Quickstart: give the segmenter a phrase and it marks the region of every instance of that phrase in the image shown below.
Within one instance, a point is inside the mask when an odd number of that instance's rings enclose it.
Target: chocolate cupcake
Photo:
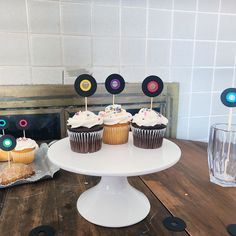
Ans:
[[[131,128],[133,135],[133,144],[137,147],[147,149],[154,149],[158,148],[162,146],[163,140],[168,122],[168,119],[166,118],[162,115],[151,109],[146,108],[142,108],[139,112],[139,113],[134,115],[131,126]]]
[[[73,117],[68,119],[67,124],[67,130],[70,142],[71,150],[75,152],[82,153],[90,153],[98,151],[101,149],[102,143],[103,122],[102,118],[89,111],[78,111]]]

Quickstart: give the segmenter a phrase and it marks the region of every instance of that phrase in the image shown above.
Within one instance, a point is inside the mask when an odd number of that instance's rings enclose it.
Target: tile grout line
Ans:
[[[32,59],[32,46],[30,30],[30,26],[29,13],[29,9],[28,0],[25,0],[26,17],[27,25],[27,34],[28,46],[28,50],[29,62],[28,60],[29,65],[28,65],[30,72],[30,83],[33,84],[33,76]]]
[[[61,83],[64,84],[65,82],[65,70],[64,55],[63,39],[62,28],[62,2],[59,0],[59,24],[60,32],[59,30],[60,40],[60,45],[61,53],[60,51],[61,57],[61,61],[62,65],[61,66],[63,67],[62,74]]]
[[[210,116],[209,115],[203,116],[192,116],[190,117],[185,115],[185,116],[178,115],[178,117],[183,118],[187,118],[185,119],[192,118],[196,119],[203,118],[209,118]],[[211,117],[227,117],[227,113],[226,115],[214,115]],[[236,114],[234,114],[232,115],[236,117]]]
[[[78,2],[68,1],[58,0],[60,1],[64,4],[81,5],[88,5],[89,3]],[[165,11],[169,12],[173,10],[171,9],[165,8],[152,7],[148,7],[148,9],[161,11]],[[95,3],[96,6],[109,7],[116,7],[119,5],[115,4],[109,4]],[[191,13],[195,13],[195,11],[191,10],[177,9],[173,9],[176,12]],[[210,14],[214,14],[217,15],[218,13],[218,11],[198,11],[198,13]],[[131,8],[145,9],[145,7],[139,6],[125,6],[125,5],[122,7],[127,8]],[[230,15],[235,16],[236,14],[236,12],[221,12],[221,15]],[[55,3],[55,1],[53,0],[48,0],[46,1]],[[39,2],[43,2],[46,0],[36,0]]]
[[[229,43],[236,44],[236,40],[217,40],[203,39],[183,38],[166,38],[152,37],[148,37],[147,40],[160,41],[165,41],[169,40],[185,42],[192,42],[197,41],[195,42],[214,43],[218,42],[221,43]],[[59,37],[57,36],[61,34],[55,33],[42,33],[39,32],[35,33],[30,33],[31,36],[40,36],[55,37]],[[63,33],[63,36],[79,37],[83,38],[84,37],[91,37],[91,34],[89,34]],[[12,32],[2,31],[0,29],[0,35],[20,34],[26,34],[29,32],[25,31],[26,32],[20,31],[10,31]],[[127,39],[146,39],[146,37],[136,36],[122,36],[122,38]],[[119,38],[118,36],[112,35],[111,36],[99,34],[95,37],[98,38]]]
[[[94,72],[94,65],[93,50],[94,38],[93,29],[94,13],[94,4],[91,0],[90,7],[90,38],[91,36],[90,41],[91,39],[90,46],[91,47],[90,56],[90,58],[91,56],[90,61],[91,59],[90,64],[91,69],[90,69],[92,73],[93,76]]]
[[[189,97],[188,114],[189,117],[191,117],[191,108],[192,96],[193,84],[194,68],[195,60],[196,44],[197,25],[198,21],[198,6],[199,2],[200,1],[196,0],[196,7],[195,16],[194,33],[193,49],[192,64],[191,72],[190,87],[190,93],[191,95]],[[187,127],[187,139],[189,139],[190,129],[190,118],[188,118]]]
[[[147,8],[151,10],[162,11],[170,12],[173,10],[171,9],[165,8],[161,8],[149,7]],[[66,1],[61,1],[66,4],[83,5],[88,5],[89,3],[78,2]],[[119,5],[115,4],[109,4],[95,3],[96,6],[107,7],[116,7]],[[196,11],[192,10],[176,9],[172,9],[174,10],[174,12],[189,13],[196,13],[194,12]],[[198,13],[205,14],[213,15],[217,15],[219,13],[216,11],[198,11]],[[122,7],[130,9],[136,8],[137,9],[144,9],[147,7],[143,6],[129,6],[123,5]],[[236,16],[236,13],[230,12],[221,12],[222,15]],[[45,1],[43,0],[36,0],[39,1]],[[53,0],[49,2],[54,2]]]
[[[234,55],[234,62],[233,73],[232,86],[232,87],[236,87],[236,83],[235,85],[236,80],[235,75],[236,77],[236,55]]]
[[[172,58],[173,42],[173,38],[174,22],[174,0],[172,0],[172,4],[171,19],[171,24],[170,39],[170,43],[169,58],[169,65],[168,70],[169,68],[169,77],[168,81],[171,81],[172,75]]]
[[[121,64],[122,66],[121,59],[121,54],[122,40],[121,31],[122,15],[122,5],[121,0],[119,0],[119,66],[118,64],[119,69],[118,70],[120,75],[121,73]]]
[[[146,10],[145,8],[146,14],[146,24],[145,28],[146,26],[145,33],[145,57],[144,72],[146,78],[147,76],[147,64],[148,48],[148,39],[149,23],[149,10],[148,8],[149,4],[149,0],[147,0],[146,3]]]
[[[10,64],[0,64],[0,67],[19,67],[19,66],[23,67],[27,67],[29,65],[21,64],[14,64],[16,65]],[[53,67],[58,68],[62,66],[58,65],[46,65],[48,66],[42,65],[36,65],[33,67],[46,67],[51,68],[49,67],[55,68]],[[172,66],[172,68],[177,69],[190,69],[193,67],[191,66]],[[211,66],[196,66],[193,68],[198,69],[212,69],[215,67]],[[232,66],[215,66],[216,69],[234,69],[234,67]],[[169,69],[169,66],[150,66],[150,68],[167,69]],[[99,65],[98,67],[106,68],[113,67],[115,66],[113,65]],[[137,65],[127,64],[124,66],[130,67],[128,66],[141,67],[145,67],[141,65]],[[201,92],[207,92],[205,91],[198,91]],[[195,93],[194,91],[193,93]]]
[[[221,0],[219,0],[218,14],[217,17],[217,27],[216,36],[215,49],[213,65],[213,73],[212,78],[211,91],[215,90],[214,89],[215,76],[216,68],[216,64],[217,54],[218,46],[219,30],[221,14],[220,15],[221,7]],[[209,127],[211,124],[211,120],[213,109],[213,94],[215,93],[211,92],[210,103],[210,111],[208,125]],[[209,138],[209,133],[210,131],[208,128],[208,136]]]

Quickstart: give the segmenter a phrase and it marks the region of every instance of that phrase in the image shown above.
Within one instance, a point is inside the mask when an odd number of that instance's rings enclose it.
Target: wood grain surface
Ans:
[[[130,178],[129,180],[132,185],[143,192],[149,198],[151,205],[151,211],[145,220],[133,226],[121,228],[108,228],[97,226],[88,222],[83,218],[79,214],[76,207],[76,202],[80,194],[87,189],[95,185],[99,180],[99,178],[73,174],[62,170],[56,174],[54,179],[32,184],[16,187],[6,190],[2,190],[0,194],[1,207],[0,210],[0,236],[27,236],[31,229],[43,224],[48,224],[53,226],[56,230],[56,235],[61,236],[136,236],[143,235],[154,236],[159,235],[163,236],[168,235],[173,235],[182,236],[189,235],[185,232],[173,233],[164,228],[162,222],[166,217],[171,215],[168,211],[152,193],[142,181],[139,177]]]
[[[143,192],[148,198],[151,204],[151,210],[146,219],[139,223],[130,227],[118,228],[108,228],[97,226],[88,222],[79,215],[76,206],[76,202],[80,194],[97,183],[100,178],[73,174],[62,170],[56,174],[54,179],[42,181],[37,183],[15,187],[4,190],[0,190],[0,236],[27,236],[30,230],[35,227],[44,224],[52,225],[56,230],[56,235],[63,236],[135,236],[147,235],[148,236],[190,235],[197,236],[227,236],[226,226],[232,223],[236,223],[236,188],[224,188],[211,183],[209,181],[206,146],[205,144],[187,141],[180,141],[174,140],[180,147],[182,151],[182,156],[179,162],[173,167],[167,170],[157,173],[140,177],[135,177],[129,178],[130,183],[135,187]],[[163,219],[172,215],[182,218],[187,224],[187,231],[178,233],[172,232],[165,229],[162,223]]]
[[[174,215],[184,219],[187,224],[187,231],[190,235],[199,236],[225,236],[229,235],[226,230],[226,226],[229,224],[236,223],[236,188],[225,188],[214,184],[209,181],[209,177],[207,159],[207,145],[201,143],[186,141],[175,141],[175,143],[179,145],[182,151],[182,156],[179,162],[173,167],[165,171],[141,177],[144,182],[152,191],[168,210]]]

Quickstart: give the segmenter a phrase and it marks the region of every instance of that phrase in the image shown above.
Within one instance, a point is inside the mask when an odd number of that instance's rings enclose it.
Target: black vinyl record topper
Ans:
[[[77,94],[83,97],[88,97],[93,95],[96,91],[97,87],[97,83],[96,81],[91,75],[87,74],[83,74],[79,76],[78,76],[76,80],[75,79],[74,87]]]
[[[55,234],[55,230],[52,226],[48,225],[42,225],[37,227],[33,229],[32,229],[28,235],[29,236],[40,236],[38,235],[47,236],[54,236]]]
[[[4,135],[0,137],[0,149],[2,149],[4,151],[10,151],[14,149],[16,145],[16,139],[11,135]]]
[[[0,129],[7,129],[9,125],[9,121],[8,118],[4,117],[5,116],[0,116]]]
[[[227,230],[230,235],[232,236],[236,236],[236,224],[231,224],[227,226]]]
[[[21,130],[25,130],[29,129],[30,125],[30,121],[28,119],[24,118],[21,118],[17,120],[16,123],[16,127]]]
[[[145,95],[151,97],[155,97],[159,95],[160,95],[163,90],[164,86],[163,81],[157,76],[151,75],[144,79],[143,83],[142,84],[142,90]]]
[[[125,81],[121,75],[117,74],[112,74],[108,76],[105,82],[105,86],[107,91],[112,94],[118,94],[122,92],[124,90],[125,86]]]
[[[221,96],[221,100],[224,105],[228,107],[236,107],[236,88],[227,88],[229,89],[225,89],[222,93]]]
[[[181,219],[177,217],[168,217],[164,219],[163,224],[168,230],[178,232],[184,231],[186,227],[186,223]]]

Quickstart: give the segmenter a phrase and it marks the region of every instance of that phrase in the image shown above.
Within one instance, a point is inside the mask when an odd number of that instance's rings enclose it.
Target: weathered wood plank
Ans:
[[[0,228],[1,236],[7,236],[12,235],[16,236],[20,235],[25,236],[33,228],[41,224],[50,224],[55,228],[59,236],[114,236],[131,236],[146,235],[150,236],[163,235],[161,236],[170,235],[184,236],[189,234],[184,232],[178,233],[173,233],[164,228],[161,221],[166,217],[171,215],[146,186],[138,177],[130,178],[130,183],[135,187],[144,192],[151,202],[151,211],[147,218],[138,224],[129,227],[119,228],[108,228],[97,226],[88,222],[79,215],[76,206],[76,202],[80,194],[87,189],[95,185],[99,180],[99,178],[73,174],[65,171],[59,171],[53,180],[45,181],[34,184],[26,185],[13,188],[9,190],[8,198],[4,204],[4,209],[1,215],[0,222]]]
[[[0,86],[0,97],[19,98],[36,97],[40,97],[61,96],[75,96],[76,94],[74,90],[74,86],[72,85],[52,85],[48,84],[50,85],[28,85]],[[139,94],[143,96],[142,90],[141,87],[141,83],[126,83],[126,86],[122,94]],[[105,94],[106,96],[110,94],[107,92],[103,83],[99,83],[97,87],[96,95]],[[178,86],[178,83],[173,82],[171,83],[165,83],[165,86],[162,93],[166,94],[168,90],[170,91],[169,86],[174,87]]]
[[[1,217],[2,208],[3,210],[5,200],[7,195],[7,191],[9,190],[6,189],[1,189],[0,192],[0,215]]]
[[[235,223],[236,217],[236,188],[224,188],[216,185],[210,182],[209,179],[207,159],[206,144],[200,145],[199,143],[195,144],[189,141],[175,141],[182,150],[182,156],[179,162],[173,167],[165,171],[142,177],[143,180],[158,198],[167,208],[173,215],[183,218],[187,224],[187,230],[190,235],[205,236],[218,235],[223,236],[227,236],[226,226],[229,224]]]
[[[83,99],[76,94],[74,90],[73,85],[26,85],[24,86],[0,86],[0,105],[1,109],[11,107],[42,107],[48,104],[48,106],[59,106],[80,105],[84,103]],[[125,90],[120,94],[116,96],[116,101],[119,103],[131,103],[139,101],[141,96],[143,102],[150,102],[150,98],[143,95],[140,84],[127,84]],[[96,92],[93,96],[89,98],[90,104],[110,104],[112,100],[112,96],[107,92],[103,84],[98,84],[98,88]],[[163,91],[161,95],[153,100],[160,101],[166,101],[166,96],[171,96],[175,97],[178,92],[178,83],[166,83]]]
[[[0,97],[14,97],[19,98],[26,97],[24,98],[31,97],[45,97],[49,96],[72,95],[76,95],[73,85],[18,85],[11,86],[13,85],[9,86],[0,86],[1,90],[0,91]],[[141,83],[126,83],[126,86],[122,94],[132,93],[137,94],[142,94],[141,85]],[[109,95],[109,93],[107,92],[103,83],[99,83],[97,87],[96,95],[103,94]],[[168,87],[170,83],[166,83],[162,94],[166,94],[167,88]],[[175,86],[178,83],[171,83]]]
[[[29,231],[36,226],[43,224],[50,224],[57,229],[58,221],[58,217],[55,196],[52,191],[55,187],[55,183],[48,181],[42,181],[44,182],[9,188],[7,198],[5,201],[4,206],[0,219],[0,231],[2,236],[7,235],[22,236],[28,235]]]
[[[34,99],[24,100],[20,100],[4,101],[0,102],[1,106],[1,109],[10,108],[31,108],[52,107],[58,107],[79,106],[84,106],[84,101],[85,100],[80,97],[75,97],[69,98],[62,96],[59,98],[54,98],[38,99],[32,100]],[[111,96],[108,100],[106,96],[102,97],[99,97],[93,96],[95,97],[88,98],[88,105],[93,105],[111,104],[112,102],[112,98]],[[127,97],[117,97],[116,99],[116,103],[121,104],[127,104],[138,103],[137,101],[141,102],[140,100],[140,96],[129,96]],[[142,103],[146,103],[150,104],[150,98],[146,97],[145,97],[143,98],[142,99]],[[162,99],[158,99],[159,104],[160,103],[164,103],[166,100],[164,96]]]
[[[139,235],[173,235],[169,231],[164,228],[162,224],[162,220],[169,215],[169,214],[162,205],[159,205],[159,200],[155,199],[149,190],[142,183],[139,178],[131,178],[130,180],[131,184],[145,193],[148,197],[151,202],[152,206],[151,211],[149,215],[145,220],[140,223],[133,226],[117,229],[100,227],[89,223],[85,220],[77,213],[77,209],[75,207],[78,196],[81,192],[78,192],[78,195],[71,196],[70,199],[66,198],[69,194],[62,195],[58,193],[57,195],[64,201],[68,200],[68,204],[70,204],[71,209],[65,208],[59,210],[59,214],[64,215],[63,219],[60,223],[61,230],[59,235],[65,235],[65,232],[68,232],[68,235],[81,235],[85,236],[90,235],[122,235],[126,236]],[[83,186],[83,182],[80,182],[80,186],[84,191],[86,187],[87,188],[92,187],[98,180],[99,178],[82,176],[84,183],[87,183],[87,187]],[[77,219],[77,221],[71,220],[71,211],[73,211],[74,219]],[[177,235],[188,235],[184,233],[179,234],[174,234]],[[76,186],[77,190],[79,188]]]
[[[64,111],[67,110],[69,111],[74,108],[79,109],[84,107],[84,99],[80,97],[75,93],[73,85],[22,85],[20,86],[0,86],[0,115],[27,114],[39,114],[38,111],[42,114],[41,112],[48,113],[56,109],[61,109],[60,113],[65,117]],[[166,137],[176,137],[178,110],[178,83],[165,83],[164,89],[161,95],[154,98],[153,106],[160,108],[162,114],[166,116],[169,120],[169,124],[167,128]],[[123,92],[116,96],[115,103],[122,104],[125,109],[146,107],[150,107],[150,98],[144,95],[141,88],[141,83],[127,83]],[[92,96],[88,98],[88,105],[92,111],[99,111],[112,102],[112,96],[106,90],[104,84],[99,84],[96,93]],[[63,135],[65,132],[65,125],[62,123]]]

